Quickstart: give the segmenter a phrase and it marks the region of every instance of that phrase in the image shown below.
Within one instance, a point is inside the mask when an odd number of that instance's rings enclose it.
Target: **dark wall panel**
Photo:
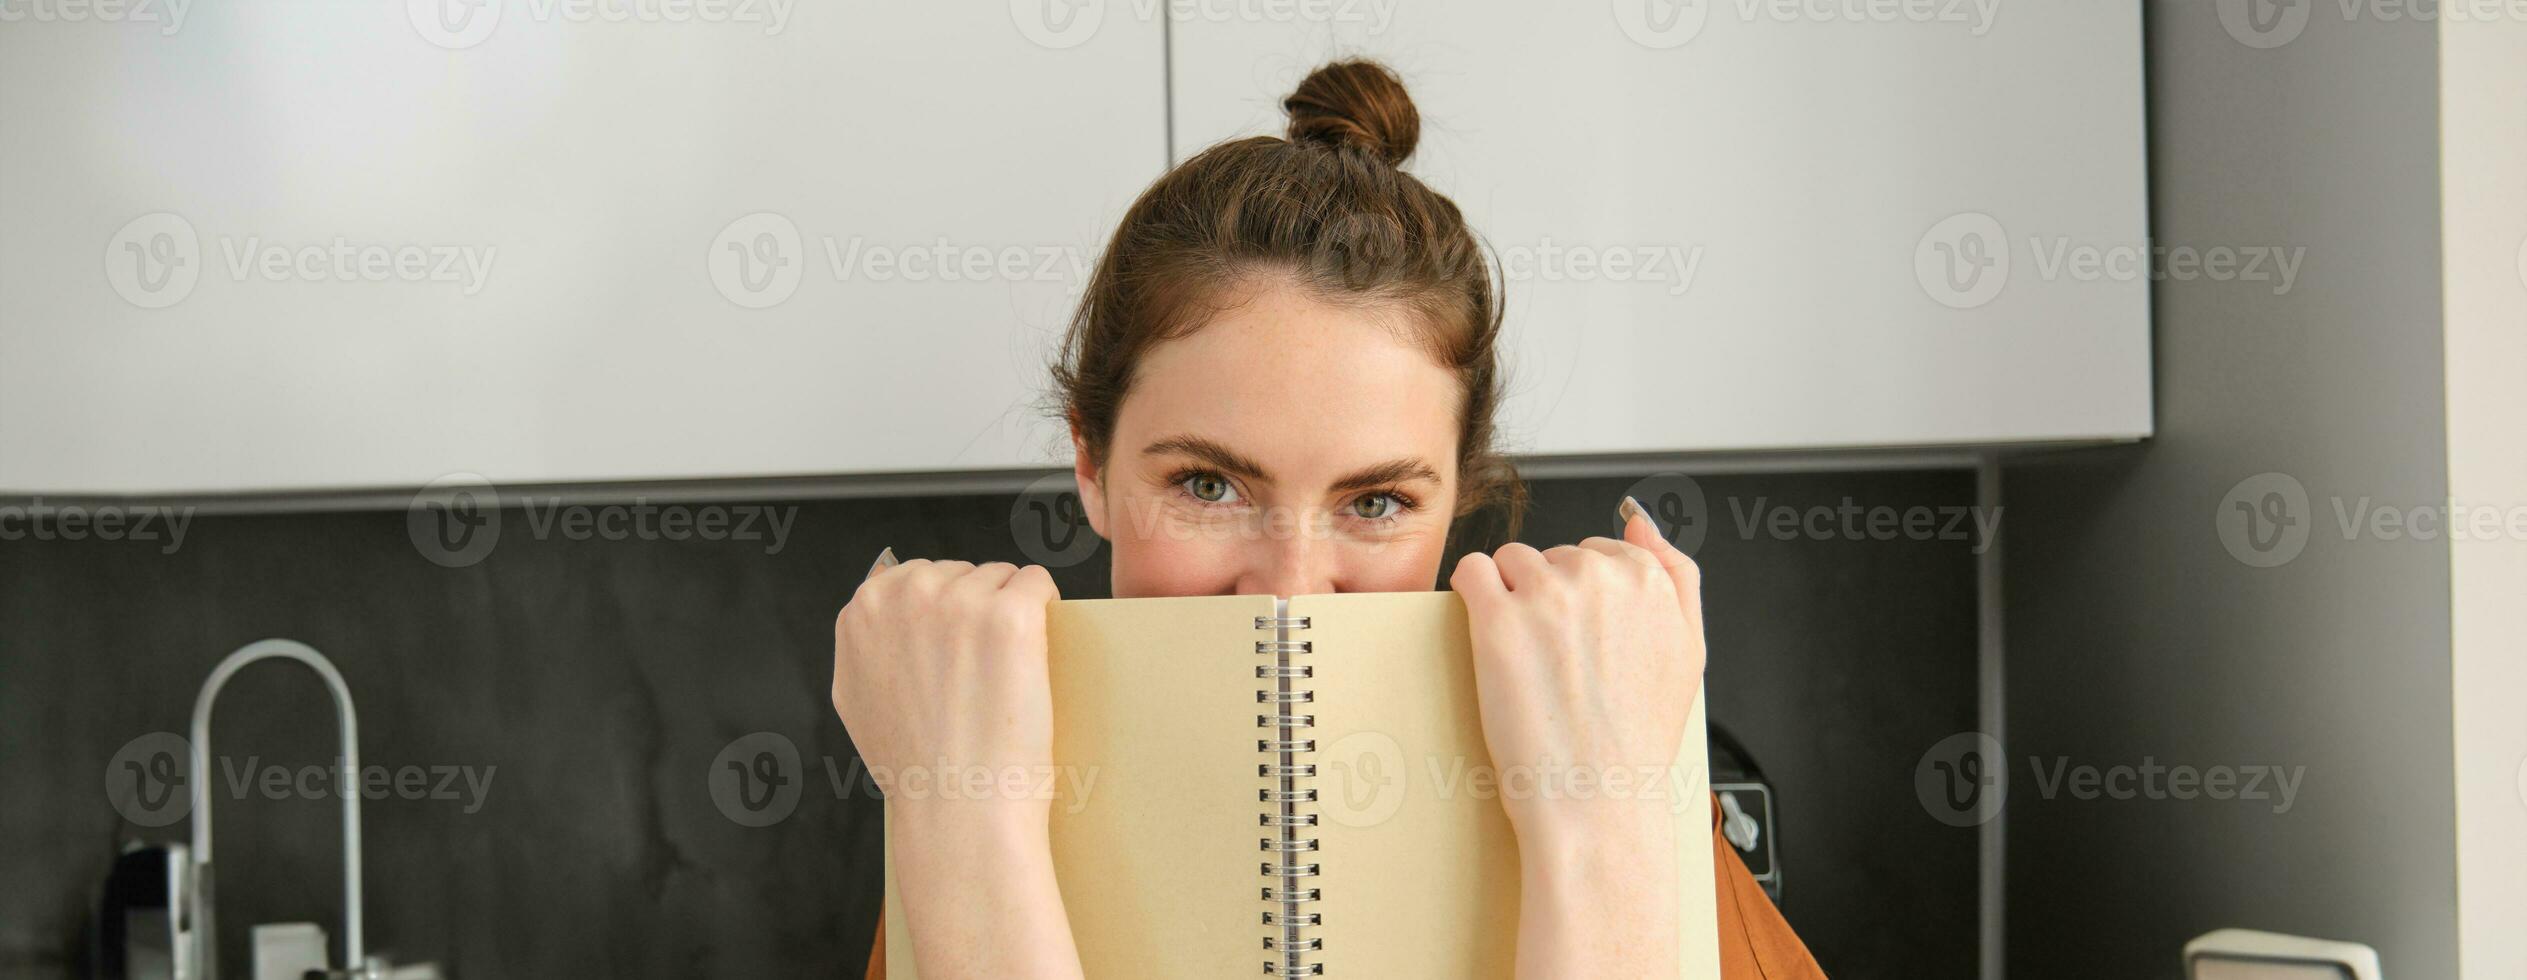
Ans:
[[[496,546],[479,562],[450,569],[430,561],[400,512],[196,517],[171,553],[166,541],[0,540],[0,976],[75,976],[98,882],[125,840],[184,840],[187,823],[143,827],[107,799],[110,763],[137,736],[185,730],[196,690],[217,659],[253,639],[282,636],[311,644],[338,663],[358,700],[365,764],[456,773],[447,795],[376,799],[365,807],[368,945],[401,961],[436,960],[454,976],[857,976],[879,905],[880,839],[875,799],[836,792],[827,770],[849,774],[853,752],[828,704],[831,618],[881,545],[905,554],[1025,561],[1010,495],[719,505],[732,514],[758,505],[789,521],[777,547],[762,523],[757,540],[575,540],[507,500]],[[1914,766],[1933,742],[1974,725],[1973,541],[1786,533],[1762,518],[1780,507],[1957,508],[1971,502],[1971,475],[1941,472],[1703,477],[1701,522],[1712,647],[1711,714],[1747,743],[1781,787],[1788,915],[1837,977],[1966,975],[1973,961],[1975,833],[1931,820],[1913,792]],[[336,808],[331,799],[231,797],[231,778],[330,763],[334,719],[313,674],[269,663],[242,673],[224,696],[215,729],[221,943],[241,965],[250,923],[313,920],[339,938]],[[773,732],[799,752],[794,810],[766,827],[741,825],[754,812],[714,794],[710,774],[732,741]],[[1633,479],[1539,481],[1526,539],[1552,544],[1612,531],[1614,505]],[[1104,595],[1103,550],[1056,571],[1066,596]]]

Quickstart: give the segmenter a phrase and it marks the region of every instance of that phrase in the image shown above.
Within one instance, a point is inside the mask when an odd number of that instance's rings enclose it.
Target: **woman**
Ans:
[[[1451,202],[1398,169],[1416,144],[1419,119],[1400,82],[1381,65],[1352,61],[1319,68],[1288,98],[1289,134],[1222,143],[1166,173],[1130,209],[1101,260],[1054,372],[1073,439],[1079,491],[1094,530],[1112,544],[1116,597],[1428,590],[1435,585],[1453,521],[1488,505],[1507,508],[1513,529],[1523,485],[1492,445],[1501,300],[1476,238]],[[1672,756],[1701,679],[1704,655],[1697,568],[1627,499],[1621,540],[1598,538],[1541,551],[1519,543],[1463,557],[1447,578],[1468,609],[1483,734],[1495,765],[1660,766]],[[874,772],[943,758],[993,767],[1050,765],[1052,740],[1044,607],[1059,595],[1044,568],[918,560],[876,570],[837,618],[833,704]],[[1731,976],[1821,975],[1726,845],[1678,838],[1662,801],[1503,799],[1519,843],[1522,883],[1516,970],[1520,977],[1677,976],[1676,848],[1712,846],[1719,854],[1724,972]],[[890,806],[891,853],[922,972],[931,977],[1081,975],[1047,845],[1049,800],[906,800]]]

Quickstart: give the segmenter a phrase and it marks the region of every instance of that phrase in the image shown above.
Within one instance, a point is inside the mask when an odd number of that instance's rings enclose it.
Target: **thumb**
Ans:
[[[1673,584],[1680,607],[1692,625],[1698,629],[1703,620],[1698,565],[1666,539],[1653,518],[1634,498],[1626,496],[1618,512],[1624,520],[1623,539],[1630,544],[1648,551],[1658,562]]]

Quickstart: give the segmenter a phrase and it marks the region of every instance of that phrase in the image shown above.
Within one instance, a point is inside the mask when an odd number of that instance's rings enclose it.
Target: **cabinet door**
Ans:
[[[1536,454],[2025,443],[2136,438],[2150,433],[2147,283],[2146,244],[2140,13],[2136,3],[1785,4],[1740,0],[1541,4],[1464,0],[1337,3],[1280,8],[1291,17],[1189,16],[1175,25],[1172,48],[1176,151],[1180,158],[1226,137],[1280,131],[1279,101],[1312,66],[1338,56],[1375,56],[1402,73],[1423,116],[1421,147],[1407,167],[1457,201],[1498,251],[1507,274],[1513,389],[1504,431]]]
[[[1166,161],[1162,26],[1151,18],[1046,24],[1004,4],[833,4],[762,0],[686,4],[411,3],[198,4],[181,23],[26,21],[0,34],[0,392],[0,491],[175,493],[415,486],[456,471],[517,483],[1010,467],[1066,456],[1056,428],[1037,422],[1045,365],[1102,236]]]

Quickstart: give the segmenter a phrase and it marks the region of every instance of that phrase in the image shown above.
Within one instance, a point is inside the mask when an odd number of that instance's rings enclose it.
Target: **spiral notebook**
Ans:
[[[1450,592],[1060,601],[1048,611],[1057,766],[1068,767],[1050,811],[1055,870],[1086,975],[1096,977],[1308,976],[1399,978],[1511,977],[1519,906],[1518,850],[1481,734],[1463,603]],[[1699,697],[1672,766],[1633,782],[1626,792],[1667,794],[1678,825],[1682,977],[1700,980],[1719,976],[1703,708]],[[884,917],[890,978],[916,978],[912,944],[890,866]]]

